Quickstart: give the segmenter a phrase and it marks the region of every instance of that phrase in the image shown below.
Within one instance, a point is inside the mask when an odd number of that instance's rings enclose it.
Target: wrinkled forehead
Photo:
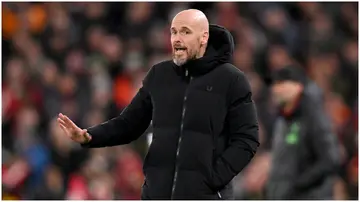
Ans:
[[[175,29],[178,30],[186,28],[191,30],[194,31],[198,31],[198,26],[196,24],[196,20],[192,19],[187,16],[183,15],[179,15],[181,16],[176,16],[173,20],[171,24],[171,29]]]

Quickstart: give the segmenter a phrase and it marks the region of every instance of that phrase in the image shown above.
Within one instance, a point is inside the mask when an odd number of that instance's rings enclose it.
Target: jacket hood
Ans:
[[[181,67],[188,69],[190,75],[194,76],[198,76],[206,73],[214,69],[220,65],[226,63],[231,63],[235,45],[234,42],[233,37],[229,31],[225,28],[219,25],[211,24],[209,27],[209,38],[207,48],[203,57],[199,58],[200,59],[190,60]]]

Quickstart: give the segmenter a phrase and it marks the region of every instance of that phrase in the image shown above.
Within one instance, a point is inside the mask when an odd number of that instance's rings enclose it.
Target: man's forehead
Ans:
[[[190,21],[191,20],[185,19],[174,18],[173,22],[172,20],[171,28],[178,29],[186,28],[191,29],[195,29],[196,27],[195,23]]]
[[[171,28],[176,29],[187,28],[195,31],[208,30],[209,23],[206,17],[202,12],[198,10],[190,9],[191,10],[186,10],[179,13],[174,17],[172,21]]]

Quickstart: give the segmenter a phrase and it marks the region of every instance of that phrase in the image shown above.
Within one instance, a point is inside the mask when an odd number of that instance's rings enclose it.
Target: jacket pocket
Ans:
[[[204,183],[208,190],[210,190],[209,194],[214,194],[218,192],[219,191],[215,190],[212,182],[212,175],[209,180],[209,178],[204,179]]]

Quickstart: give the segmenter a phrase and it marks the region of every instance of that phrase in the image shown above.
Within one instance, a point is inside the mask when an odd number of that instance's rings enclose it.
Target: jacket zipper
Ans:
[[[176,163],[174,176],[173,180],[172,191],[171,197],[173,200],[174,191],[175,193],[176,184],[178,173],[178,165],[177,160],[179,156],[180,146],[182,140],[183,126],[184,119],[186,111],[186,107],[187,93],[187,89],[186,89],[183,102],[182,116],[180,129],[180,133],[177,146],[176,155]],[[188,70],[186,69],[185,74],[186,79],[188,75]],[[190,85],[192,78],[190,75],[190,80],[188,86]]]
[[[217,192],[219,199],[222,199],[221,193],[219,191]]]

